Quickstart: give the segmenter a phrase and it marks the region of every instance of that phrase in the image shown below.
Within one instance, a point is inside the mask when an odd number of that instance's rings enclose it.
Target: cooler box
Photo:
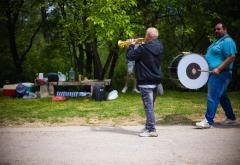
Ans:
[[[35,92],[35,88],[34,83],[33,83],[25,82],[27,83],[22,83],[22,86],[23,84],[26,88],[27,87],[26,91],[31,92],[35,93],[33,92]]]
[[[8,85],[4,85],[3,88],[3,95],[6,96],[14,96],[16,93],[16,88],[18,84],[6,84]],[[35,93],[33,92],[35,92],[35,88],[33,87],[35,87],[33,83],[28,83],[29,82],[25,83],[20,83],[26,87],[26,91],[31,92]]]
[[[4,85],[3,88],[3,95],[6,96],[14,96],[16,92],[16,88],[17,84],[7,84],[9,85]]]

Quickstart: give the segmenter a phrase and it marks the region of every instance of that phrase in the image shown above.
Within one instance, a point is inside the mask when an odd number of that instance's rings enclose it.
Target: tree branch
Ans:
[[[33,42],[33,41],[35,37],[39,31],[43,23],[43,21],[41,21],[41,22],[37,28],[34,32],[30,40],[30,42],[27,48],[23,53],[20,60],[21,64],[23,62],[25,58],[27,53],[28,53],[32,46]]]

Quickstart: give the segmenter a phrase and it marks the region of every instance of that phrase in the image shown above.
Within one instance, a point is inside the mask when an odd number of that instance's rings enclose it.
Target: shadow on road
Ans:
[[[137,131],[130,130],[118,127],[91,127],[91,131],[100,132],[108,132],[120,134],[133,135],[135,136],[139,134],[139,132]]]
[[[238,122],[234,124],[226,124],[222,122],[215,122],[214,125],[215,128],[240,128],[240,123]]]

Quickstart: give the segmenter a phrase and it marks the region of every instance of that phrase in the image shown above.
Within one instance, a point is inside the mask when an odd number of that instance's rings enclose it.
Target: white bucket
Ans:
[[[39,73],[38,78],[39,79],[44,79],[43,73]]]

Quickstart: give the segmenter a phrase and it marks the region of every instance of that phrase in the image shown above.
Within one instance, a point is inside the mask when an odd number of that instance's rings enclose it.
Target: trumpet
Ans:
[[[132,43],[128,40],[124,41],[120,40],[118,42],[118,47],[121,48],[127,47]],[[142,38],[136,38],[135,40],[134,38],[135,44],[140,44],[144,43],[144,40],[146,39]]]

